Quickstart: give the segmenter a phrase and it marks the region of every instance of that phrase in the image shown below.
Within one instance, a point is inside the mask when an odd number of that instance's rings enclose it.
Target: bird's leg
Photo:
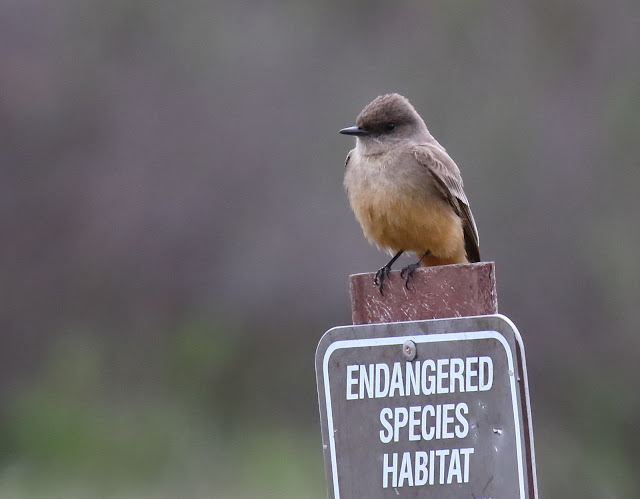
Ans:
[[[405,279],[405,285],[408,290],[408,284],[415,270],[421,265],[425,258],[431,255],[431,251],[427,250],[419,260],[419,261],[413,264],[408,265],[401,270],[401,277]]]
[[[403,254],[403,250],[399,250],[387,264],[379,269],[376,273],[374,279],[374,283],[378,288],[382,296],[383,294],[383,283],[385,278],[389,277],[391,267],[396,260]]]

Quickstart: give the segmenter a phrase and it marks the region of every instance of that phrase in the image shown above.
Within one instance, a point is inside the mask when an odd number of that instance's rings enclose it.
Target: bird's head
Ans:
[[[362,148],[362,154],[377,154],[388,150],[399,144],[423,143],[431,137],[423,120],[406,98],[396,93],[380,95],[366,106],[357,117],[355,126],[340,129],[340,133],[355,136],[357,140],[357,147]]]

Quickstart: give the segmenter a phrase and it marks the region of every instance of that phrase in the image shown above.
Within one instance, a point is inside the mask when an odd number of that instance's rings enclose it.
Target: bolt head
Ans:
[[[403,355],[406,360],[410,361],[414,360],[417,354],[416,344],[412,340],[408,340],[403,343],[402,347],[402,351]]]

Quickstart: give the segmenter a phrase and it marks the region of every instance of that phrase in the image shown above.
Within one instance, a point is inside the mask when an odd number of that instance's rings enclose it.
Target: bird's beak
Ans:
[[[357,126],[352,126],[341,129],[339,132],[341,134],[356,136],[364,136],[369,135],[370,132]]]

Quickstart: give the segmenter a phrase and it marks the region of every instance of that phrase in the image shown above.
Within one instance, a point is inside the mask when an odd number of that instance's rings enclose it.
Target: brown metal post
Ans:
[[[395,271],[384,281],[383,296],[373,283],[374,273],[368,273],[351,275],[351,299],[353,324],[379,323],[496,314],[498,310],[494,262],[481,262],[470,264],[462,264],[420,268],[415,271],[407,287],[399,271]]]

